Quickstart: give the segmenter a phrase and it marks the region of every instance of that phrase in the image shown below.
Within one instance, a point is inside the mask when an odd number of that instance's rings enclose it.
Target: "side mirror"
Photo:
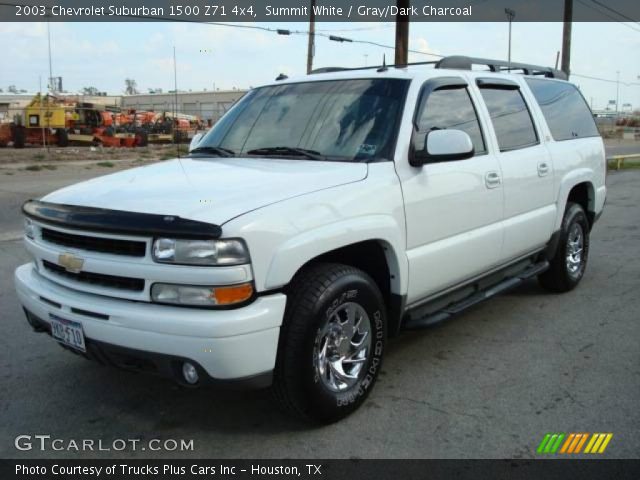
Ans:
[[[420,166],[426,163],[460,160],[471,158],[474,154],[474,147],[470,136],[464,131],[452,129],[444,129],[440,130],[431,130],[426,136],[424,146],[421,150],[416,149],[413,153],[410,164],[414,166]]]
[[[202,139],[204,135],[204,133],[203,132],[199,132],[194,135],[191,140],[189,147],[189,151],[191,151],[196,148],[199,143]]]

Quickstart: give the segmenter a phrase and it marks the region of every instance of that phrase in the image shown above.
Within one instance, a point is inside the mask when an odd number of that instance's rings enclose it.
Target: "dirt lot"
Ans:
[[[178,146],[169,144],[151,145],[145,147],[123,148],[113,148],[78,146],[72,146],[64,148],[56,147],[45,148],[39,147],[29,147],[21,149],[7,148],[0,148],[0,169],[7,170],[23,169],[35,171],[47,169],[52,170],[63,164],[90,164],[122,162],[126,164],[139,164],[175,158]],[[185,154],[188,149],[188,145],[180,145],[181,154]]]

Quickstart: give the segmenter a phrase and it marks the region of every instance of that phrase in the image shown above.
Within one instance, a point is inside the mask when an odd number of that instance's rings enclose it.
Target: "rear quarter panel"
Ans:
[[[554,181],[557,197],[558,213],[555,224],[555,231],[560,228],[569,193],[574,186],[580,183],[586,182],[591,185],[588,190],[589,194],[589,210],[597,214],[602,211],[606,195],[605,177],[606,173],[606,162],[604,145],[601,137],[591,137],[579,139],[548,143],[554,167]]]

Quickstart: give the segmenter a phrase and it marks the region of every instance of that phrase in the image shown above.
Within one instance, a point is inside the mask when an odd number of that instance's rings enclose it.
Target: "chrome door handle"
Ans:
[[[485,176],[485,184],[487,188],[491,189],[499,187],[501,183],[501,179],[499,173],[494,171],[490,171],[492,172],[487,172]]]
[[[541,162],[539,163],[538,164],[538,174],[540,177],[544,176],[548,174],[550,169],[549,165],[545,162]]]

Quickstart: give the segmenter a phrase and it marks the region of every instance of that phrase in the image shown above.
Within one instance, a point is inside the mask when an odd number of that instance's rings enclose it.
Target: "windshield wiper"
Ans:
[[[249,155],[293,155],[305,157],[305,158],[315,160],[325,160],[326,156],[322,155],[318,151],[294,147],[280,146],[276,147],[264,147],[251,150],[246,152]]]
[[[202,147],[197,147],[190,151],[189,154],[198,153],[207,153],[212,154],[223,157],[230,157],[235,156],[235,152],[232,150],[220,147],[212,146],[200,146]]]

